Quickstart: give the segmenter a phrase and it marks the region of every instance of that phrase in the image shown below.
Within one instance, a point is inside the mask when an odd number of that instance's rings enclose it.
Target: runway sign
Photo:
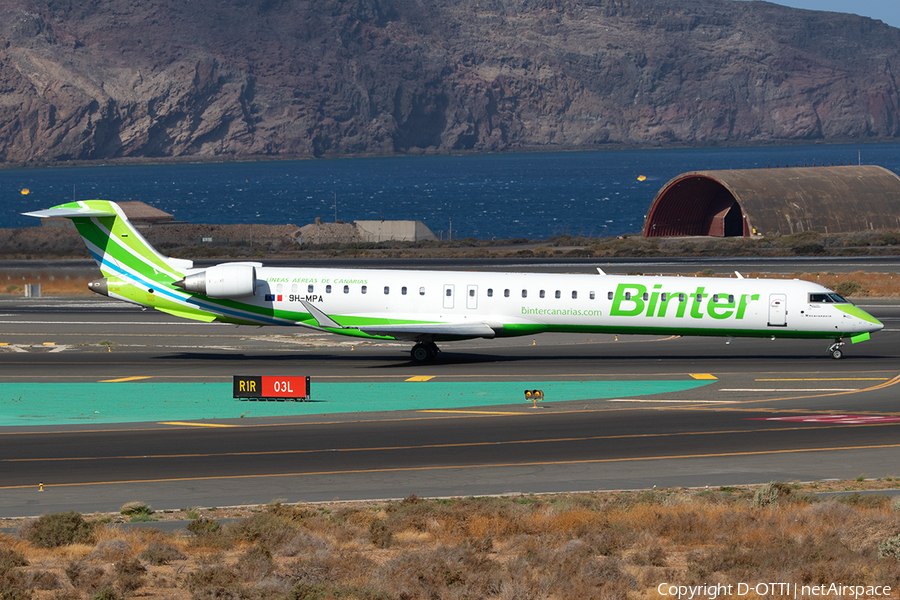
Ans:
[[[283,399],[304,400],[310,398],[310,377],[242,376],[233,376],[233,397],[244,399]]]

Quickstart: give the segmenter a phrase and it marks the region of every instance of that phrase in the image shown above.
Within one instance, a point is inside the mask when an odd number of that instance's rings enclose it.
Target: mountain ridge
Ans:
[[[305,0],[92,0],[10,0],[0,16],[0,162],[29,164],[74,160],[191,157],[196,159],[572,149],[627,145],[699,145],[895,139],[900,133],[900,90],[894,72],[900,70],[900,30],[865,17],[792,9],[768,3],[727,0]]]

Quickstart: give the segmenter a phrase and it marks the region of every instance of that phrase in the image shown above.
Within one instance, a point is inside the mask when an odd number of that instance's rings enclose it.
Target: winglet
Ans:
[[[600,267],[596,267],[596,269],[600,275],[607,275]]]

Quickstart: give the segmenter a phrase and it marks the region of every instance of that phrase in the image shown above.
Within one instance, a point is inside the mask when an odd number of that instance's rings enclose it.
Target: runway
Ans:
[[[859,304],[887,325],[868,342],[846,347],[845,358],[836,361],[826,356],[827,342],[814,341],[695,338],[546,335],[530,338],[447,343],[436,361],[423,367],[410,364],[407,344],[376,344],[284,328],[263,329],[194,323],[100,298],[0,299],[0,402],[0,517],[33,515],[52,510],[107,511],[134,499],[148,502],[156,509],[264,503],[276,498],[297,501],[552,492],[734,484],[900,475],[900,407],[896,401],[900,371],[900,305],[877,300]],[[226,394],[233,374],[311,375],[314,391],[330,389],[334,399],[310,403],[273,403],[281,412],[264,416],[263,403],[236,401]],[[165,404],[177,400],[181,390],[208,390],[206,402],[226,417],[178,418],[178,407],[147,420],[104,422],[88,410],[67,419],[81,388],[96,402],[115,396],[119,403]],[[28,397],[55,386],[54,397],[66,394],[52,421]],[[535,408],[521,394],[533,382],[547,387],[544,401]],[[396,397],[407,393],[419,405],[395,408]],[[362,387],[351,412],[344,408],[353,386]],[[164,390],[159,398],[141,396],[146,389]]]

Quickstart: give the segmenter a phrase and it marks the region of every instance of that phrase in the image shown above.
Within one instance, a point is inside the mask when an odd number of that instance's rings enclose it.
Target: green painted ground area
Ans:
[[[531,405],[523,399],[526,388],[544,390],[544,404],[563,401],[630,397],[687,390],[706,385],[711,381],[672,381],[480,382],[318,383],[312,379],[312,402],[257,402],[232,399],[232,383],[159,383],[137,382],[115,383],[32,383],[0,384],[0,426],[47,425],[90,423],[116,423],[264,417],[426,409],[451,409],[496,405],[517,405],[524,409]]]

